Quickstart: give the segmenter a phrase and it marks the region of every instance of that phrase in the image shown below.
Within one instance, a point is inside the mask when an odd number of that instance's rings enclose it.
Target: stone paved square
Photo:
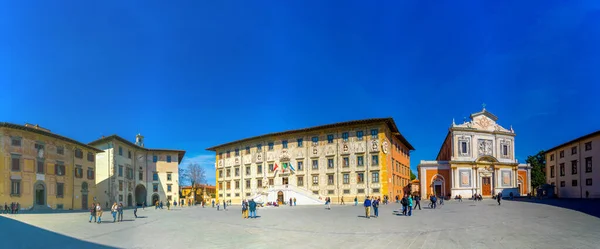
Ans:
[[[268,208],[258,209],[258,219],[242,219],[239,205],[231,207],[225,212],[211,208],[192,207],[176,208],[170,211],[151,208],[139,209],[137,214],[146,218],[133,219],[133,210],[126,210],[124,223],[113,223],[110,214],[105,213],[102,219],[108,222],[101,224],[88,223],[89,213],[24,214],[0,216],[0,240],[3,248],[209,248],[441,248],[600,248],[600,218],[570,209],[527,201],[503,201],[501,207],[493,200],[478,202],[466,200],[462,202],[447,201],[443,207],[433,210],[429,209],[425,203],[422,210],[416,210],[412,217],[397,216],[394,212],[400,208],[399,204],[381,205],[379,218],[364,219],[364,209],[360,206],[347,205],[343,206],[334,205],[330,211],[321,206],[307,206]]]

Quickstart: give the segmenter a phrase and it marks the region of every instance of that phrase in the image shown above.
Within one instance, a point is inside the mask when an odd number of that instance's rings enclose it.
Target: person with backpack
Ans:
[[[96,213],[96,207],[95,203],[92,203],[90,210],[90,217],[89,222],[90,224],[93,218],[95,223],[97,222]]]
[[[372,204],[371,201],[368,196],[365,199],[364,204],[363,204],[365,208],[365,213],[366,218],[370,219],[370,208]]]
[[[437,199],[435,195],[431,195],[430,198],[431,203],[430,204],[430,208],[435,209],[436,209],[437,204],[435,203],[437,203]]]
[[[372,201],[372,205],[374,213],[374,217],[377,218],[378,218],[378,211],[379,203],[379,199],[375,199]]]
[[[407,210],[408,200],[406,194],[405,194],[401,200],[400,201],[400,202],[402,206],[402,214],[406,216],[407,214]]]

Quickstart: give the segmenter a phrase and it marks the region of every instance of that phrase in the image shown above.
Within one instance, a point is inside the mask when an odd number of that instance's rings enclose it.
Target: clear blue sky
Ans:
[[[146,136],[146,146],[187,150],[186,162],[199,161],[209,170],[210,183],[214,183],[213,156],[204,148],[230,141],[261,134],[349,120],[377,117],[394,117],[401,131],[417,150],[412,153],[411,168],[416,168],[419,160],[435,158],[453,117],[458,122],[487,104],[487,109],[498,116],[501,125],[515,128],[517,157],[522,161],[529,155],[600,128],[600,1],[544,1],[544,6],[527,1],[439,1],[435,6],[421,1],[392,1],[376,4],[360,1],[140,1],[0,1],[0,120],[21,124],[26,122],[39,124],[59,134],[86,142],[114,133],[132,140],[138,132]]]

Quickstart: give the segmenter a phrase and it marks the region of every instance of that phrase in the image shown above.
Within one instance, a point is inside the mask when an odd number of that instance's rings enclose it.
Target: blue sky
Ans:
[[[596,98],[600,89],[600,1],[544,1],[544,6],[528,1],[439,1],[434,5],[416,1],[392,1],[374,4],[362,1],[81,1],[0,1],[0,120],[21,124],[27,122],[41,125],[59,134],[85,142],[93,141],[103,135],[116,134],[132,140],[138,132],[146,136],[146,146],[187,150],[184,165],[194,160],[209,169],[209,182],[214,183],[214,155],[204,150],[208,147],[251,136],[342,121],[375,117],[393,117],[401,131],[417,150],[412,153],[411,168],[416,168],[419,160],[434,160],[453,118],[460,122],[486,103],[488,110],[498,116],[500,125],[516,129],[516,157],[523,162],[527,156],[600,128],[600,103]]]

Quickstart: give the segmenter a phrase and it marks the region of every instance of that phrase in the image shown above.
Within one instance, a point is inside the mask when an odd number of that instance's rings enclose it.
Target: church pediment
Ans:
[[[452,127],[461,128],[465,128],[484,131],[495,132],[508,132],[510,133],[514,131],[505,128],[501,126],[497,123],[498,118],[490,112],[488,112],[485,108],[481,111],[470,115],[471,121],[466,121],[462,124],[455,124],[453,123]]]

